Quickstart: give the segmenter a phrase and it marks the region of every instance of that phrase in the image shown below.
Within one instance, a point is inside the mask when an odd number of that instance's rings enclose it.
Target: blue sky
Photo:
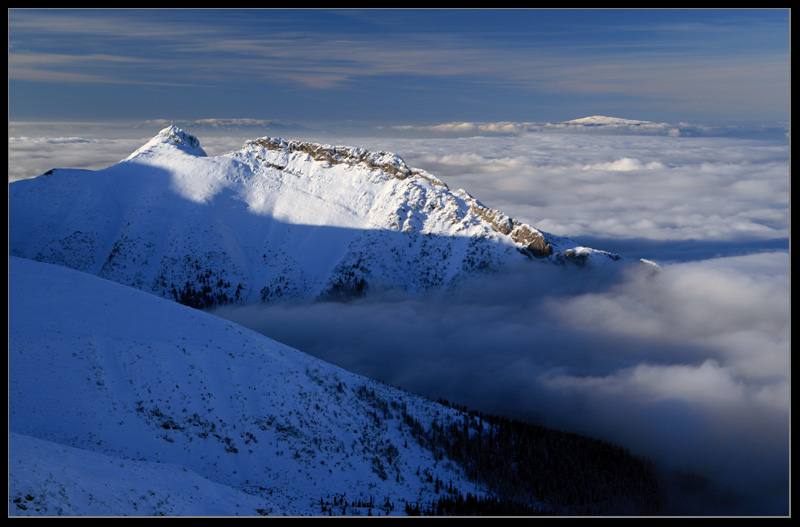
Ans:
[[[307,125],[349,122],[370,125],[420,125],[456,121],[559,121],[595,115],[670,122],[788,121],[790,117],[790,10],[324,10],[157,10],[9,9],[9,121],[90,121],[166,119],[266,119]]]

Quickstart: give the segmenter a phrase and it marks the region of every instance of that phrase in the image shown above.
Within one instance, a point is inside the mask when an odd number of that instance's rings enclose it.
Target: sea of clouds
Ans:
[[[520,418],[613,441],[660,462],[670,470],[690,471],[707,478],[706,495],[696,507],[675,506],[684,513],[742,514],[786,514],[788,510],[790,406],[790,255],[781,251],[665,265],[659,273],[576,270],[547,266],[532,272],[530,265],[474,280],[460,290],[420,299],[396,295],[376,296],[345,304],[283,304],[245,308],[222,308],[215,313],[352,371],[435,398],[441,397],[478,410]]]
[[[700,476],[686,494],[676,494],[675,509],[690,513],[733,514],[789,514],[790,448],[790,148],[788,138],[766,140],[725,137],[547,131],[528,131],[509,135],[342,138],[341,143],[396,152],[412,166],[428,170],[454,188],[463,188],[483,203],[543,230],[633,258],[646,257],[662,266],[658,273],[603,268],[578,270],[533,263],[472,280],[461,289],[420,299],[397,294],[375,295],[350,303],[291,303],[217,310],[219,314],[341,367],[432,397],[441,397],[475,409],[522,418],[615,441],[674,470],[691,471]],[[12,136],[9,140],[9,181],[34,176],[56,166],[100,168],[121,160],[156,133],[157,129],[138,138]],[[242,147],[242,137],[205,137],[188,128],[212,155]]]

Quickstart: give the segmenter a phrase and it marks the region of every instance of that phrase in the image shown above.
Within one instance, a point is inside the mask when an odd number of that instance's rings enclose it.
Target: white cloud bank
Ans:
[[[702,506],[680,509],[685,513],[744,514],[784,514],[788,513],[790,393],[790,254],[778,252],[667,265],[657,274],[622,276],[612,272],[584,272],[548,267],[521,268],[509,274],[476,280],[463,290],[421,300],[410,298],[371,298],[350,304],[282,305],[220,309],[218,314],[358,373],[434,397],[442,397],[481,410],[519,417],[617,442],[672,469],[694,472],[709,480]],[[735,506],[719,496],[736,496]]]

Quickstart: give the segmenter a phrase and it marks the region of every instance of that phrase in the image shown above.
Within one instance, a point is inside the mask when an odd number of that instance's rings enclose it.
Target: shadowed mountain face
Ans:
[[[292,298],[321,299],[366,293],[371,290],[396,289],[413,293],[455,286],[465,277],[480,272],[501,270],[508,263],[530,260],[531,264],[604,262],[619,259],[615,255],[582,247],[574,242],[538,231],[480,203],[463,190],[452,191],[431,173],[409,167],[393,153],[264,138],[246,142],[243,149],[213,158],[206,155],[196,138],[175,127],[166,128],[122,162],[100,171],[55,169],[37,178],[9,184],[10,255],[63,265],[197,307],[206,307],[234,302],[249,303]]]
[[[491,515],[656,513],[660,504],[657,476],[651,464],[609,443],[464,411],[346,371],[215,316],[71,269],[10,257],[9,374],[9,515],[294,515],[487,514]]]

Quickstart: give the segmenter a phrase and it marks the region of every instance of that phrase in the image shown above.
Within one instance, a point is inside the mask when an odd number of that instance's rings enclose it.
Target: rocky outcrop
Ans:
[[[521,223],[496,210],[485,207],[475,200],[471,206],[472,212],[491,225],[493,229],[502,234],[510,236],[512,240],[522,246],[522,251],[531,256],[538,257],[546,257],[552,254],[552,248],[542,233],[529,225]]]
[[[251,146],[262,147],[268,150],[282,150],[287,154],[299,152],[307,155],[316,161],[325,162],[336,165],[345,164],[355,167],[380,170],[387,175],[401,180],[414,176],[423,178],[435,185],[447,188],[446,184],[434,176],[421,169],[409,167],[402,158],[394,154],[382,151],[374,152],[358,147],[338,146],[302,141],[285,140],[281,138],[264,137],[244,143],[246,148]]]

